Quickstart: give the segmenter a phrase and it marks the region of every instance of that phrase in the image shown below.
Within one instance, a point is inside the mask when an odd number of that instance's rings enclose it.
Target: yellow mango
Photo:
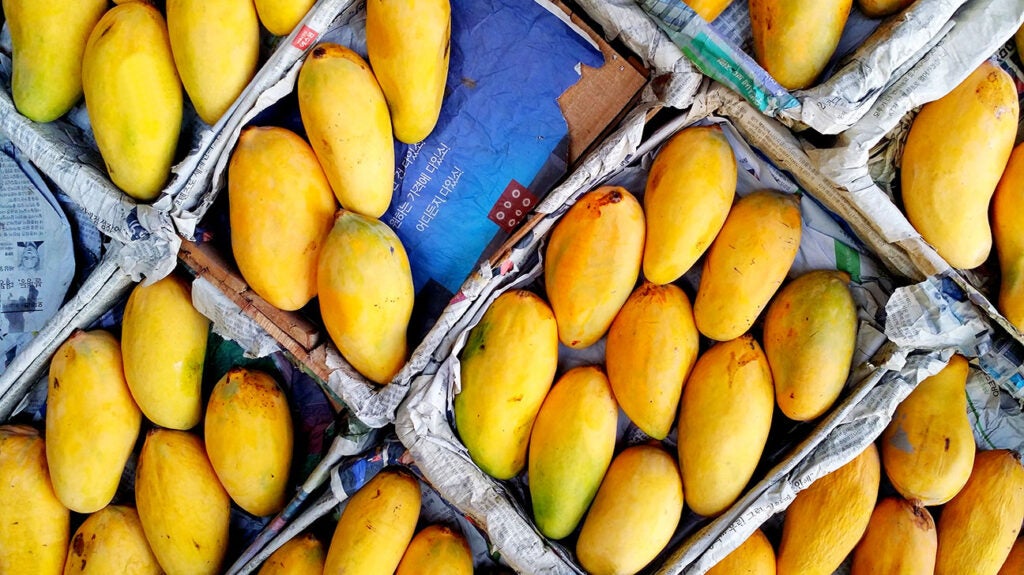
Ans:
[[[473,557],[469,546],[464,537],[450,528],[440,525],[431,525],[419,532],[409,544],[394,575],[473,575]]]
[[[473,461],[486,473],[498,479],[510,479],[519,473],[526,463],[527,447],[534,421],[553,382],[557,366],[558,346],[556,322],[550,307],[539,297],[527,291],[511,290],[496,298],[469,335],[460,356],[461,387],[454,399],[454,413],[457,430]]]
[[[708,248],[723,225],[732,205],[736,190],[737,168],[734,153],[719,125],[687,128],[677,133],[657,154],[648,175],[644,200],[646,223],[646,238],[643,260],[644,277],[656,284],[666,284],[676,280],[692,267]]]
[[[113,498],[126,463],[138,437],[142,415],[132,397],[124,376],[120,345],[114,336],[103,330],[83,331],[77,330],[57,349],[50,364],[45,428],[47,459],[54,490],[60,500],[72,511],[90,513],[105,507]]]
[[[86,46],[82,66],[84,96],[93,133],[111,179],[115,185],[137,200],[150,201],[158,195],[169,175],[181,127],[183,101],[182,88],[172,55],[165,20],[157,9],[143,2],[127,2],[108,11],[95,26]]]
[[[858,0],[858,5],[861,11],[867,16],[871,18],[879,18],[891,15],[901,11],[912,4],[915,0]]]
[[[798,196],[763,189],[740,199],[733,207],[722,229],[712,244],[704,261],[702,274],[693,309],[696,324],[701,334],[718,341],[725,341],[737,338],[749,329],[784,280],[797,254],[801,235],[801,219]]]
[[[688,504],[694,512],[704,516],[717,516],[733,504],[751,478],[766,444],[774,407],[774,394],[770,369],[761,347],[753,337],[748,334],[736,339],[715,344],[698,359],[687,381],[681,400],[678,427],[678,455]]]
[[[131,507],[111,505],[92,514],[82,523],[73,537],[64,569],[64,575],[108,575],[114,573],[130,573],[134,575],[159,575],[163,573],[146,539],[137,511]]]
[[[289,35],[315,3],[315,0],[255,0],[255,6],[261,22],[272,34],[279,36]]]
[[[14,103],[19,113],[36,122],[50,122],[62,116],[74,106],[82,96],[82,62],[87,40],[94,27],[107,9],[107,0],[85,0],[74,2],[63,0],[3,0],[2,7],[11,36],[12,52],[11,90]]]
[[[370,67],[358,54],[341,45],[326,43],[316,46],[307,57],[300,71],[296,86],[300,114],[309,140],[335,195],[343,208],[377,219],[387,210],[392,197],[394,181],[394,140],[387,102]]]
[[[218,480],[204,449],[202,438],[186,432],[156,428],[148,433],[139,456],[135,485],[137,511],[150,546],[162,569],[169,575],[198,575],[218,573],[226,551],[230,514],[230,498]]]
[[[749,6],[755,59],[780,85],[788,90],[804,89],[814,83],[829,61],[837,47],[852,6],[852,0],[749,0]]]
[[[1024,538],[1018,538],[1016,542],[1014,543],[1009,555],[997,575],[1019,575],[1024,572]]]
[[[317,295],[317,268],[319,257],[332,226],[337,205],[329,184],[310,146],[295,133],[280,127],[250,127],[242,131],[228,166],[228,194],[232,252],[242,275],[251,288],[273,306],[288,311],[298,310]]]
[[[54,494],[47,465],[44,440],[34,428],[18,425],[0,425],[0,500],[0,573],[12,575],[59,575],[63,569],[69,538],[70,512]]]
[[[200,118],[208,124],[214,125],[234,102],[255,75],[259,54],[259,21],[253,0],[221,0],[214,2],[199,0],[166,0],[167,27],[174,60],[182,83]]]
[[[968,480],[975,457],[975,441],[968,418],[965,388],[969,370],[968,361],[959,355],[954,355],[943,370],[921,382],[897,408],[881,439],[881,454],[888,478],[898,492],[906,498],[920,501],[924,505],[937,505],[947,502],[960,491]]]
[[[998,298],[998,309],[1019,331],[1024,332],[1024,236],[1020,232],[1020,226],[1024,218],[1024,144],[1016,147],[1012,153],[994,194],[991,215],[992,232],[998,256],[1001,279]]]
[[[408,545],[412,539],[420,511],[421,493],[418,481],[408,472],[400,468],[392,468],[380,472],[355,493],[349,500],[335,529],[326,558],[324,573],[352,575],[370,575],[392,573],[396,570]]]
[[[672,284],[660,286],[645,281],[633,293],[619,311],[608,332],[605,361],[609,379],[616,399],[626,415],[646,434],[660,441],[667,436],[675,419],[684,384],[697,358],[699,338],[688,297],[680,288]]]
[[[272,554],[259,570],[258,575],[324,575],[325,551],[322,543],[311,532],[304,535],[293,538]]]
[[[854,548],[866,530],[876,503],[880,480],[880,466],[878,452],[874,444],[870,444],[863,452],[843,466],[819,479],[799,493],[786,511],[777,559],[777,575],[831,575]]]
[[[544,276],[548,298],[556,318],[560,342],[571,348],[584,348],[593,344],[605,334],[619,310],[632,292],[641,266],[645,234],[644,213],[638,201],[625,188],[605,186],[581,196],[555,226],[550,235],[544,262]]]
[[[949,93],[941,98],[925,105],[914,119],[905,143],[901,166],[901,191],[907,218],[924,239],[953,267],[967,269],[978,267],[988,258],[992,243],[992,233],[989,223],[989,204],[1012,150],[1017,131],[1019,108],[1015,86],[1011,76],[992,61],[986,61]]]
[[[762,531],[758,528],[742,544],[709,570],[706,575],[776,575],[776,561],[773,547]]]
[[[712,22],[731,4],[732,0],[684,0],[689,7],[691,8],[707,22]]]
[[[340,209],[319,258],[317,277],[320,310],[329,335],[343,356],[360,373],[378,384],[386,384],[396,375],[406,360],[407,350],[406,333],[414,301],[412,274],[407,255],[397,235],[386,225],[378,220]]]
[[[210,321],[193,307],[189,286],[182,278],[170,275],[149,286],[137,285],[132,291],[125,308],[122,326],[122,355],[125,377],[133,398],[145,416],[158,426],[183,430],[192,428],[199,423],[202,413],[201,385]]]
[[[778,406],[789,419],[806,421],[817,418],[832,406],[842,390],[848,377],[855,348],[858,322],[856,306],[848,287],[849,275],[841,271],[818,270],[804,274],[784,287],[769,305],[764,320],[764,348],[772,373]]]
[[[596,494],[614,453],[619,409],[607,378],[599,366],[582,366],[570,370],[562,376],[547,395],[534,423],[529,446],[528,472],[530,481],[530,493],[535,522],[542,534],[553,539],[562,539],[574,531]]]
[[[577,557],[586,571],[592,575],[627,575],[637,573],[663,550],[674,533],[681,517],[684,502],[683,489],[677,464],[669,453],[659,447],[651,445],[640,445],[623,450],[612,462],[583,524],[576,546]]]
[[[935,523],[927,509],[918,503],[898,497],[890,497],[879,502],[872,514],[863,537],[855,549],[850,575],[932,575],[934,571],[937,543]]]
[[[293,440],[293,426],[287,398],[274,379],[266,373],[237,367],[229,370],[214,387],[207,408],[204,425],[205,444],[207,455],[221,483],[236,504],[252,515],[265,516],[280,511],[286,502],[287,481],[292,458]]]

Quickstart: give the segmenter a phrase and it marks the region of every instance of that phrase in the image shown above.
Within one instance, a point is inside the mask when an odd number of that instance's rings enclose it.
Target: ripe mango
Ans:
[[[159,575],[163,573],[146,539],[137,511],[132,507],[112,505],[91,514],[80,526],[73,537],[64,569],[64,575],[106,575],[114,573],[130,573],[134,575]]]
[[[218,480],[205,451],[202,439],[188,432],[155,428],[148,433],[139,456],[135,485],[137,511],[150,546],[162,569],[169,575],[198,575],[218,573],[226,550],[230,515],[230,498]]]
[[[1024,538],[1018,538],[1014,544],[1009,555],[997,575],[1018,575],[1024,572]]]
[[[464,537],[450,528],[440,525],[431,525],[419,532],[409,544],[394,575],[473,575],[473,557],[469,546]]]
[[[927,242],[953,267],[967,269],[979,266],[988,258],[993,240],[988,218],[990,201],[1012,151],[1017,131],[1019,108],[1015,86],[1011,76],[992,61],[986,61],[947,95],[924,106],[914,119],[904,147],[901,168],[901,184],[904,207],[909,221]]]
[[[289,312],[301,308],[317,295],[317,268],[319,257],[332,226],[337,205],[329,184],[311,147],[295,133],[280,127],[251,127],[243,130],[228,166],[228,191],[232,252],[242,275],[251,288],[273,306]]]
[[[386,211],[392,198],[394,179],[394,140],[387,102],[370,67],[358,54],[341,45],[325,43],[315,47],[302,65],[296,87],[300,113],[308,138],[335,195],[343,208],[377,219]]]
[[[901,11],[912,4],[915,0],[858,0],[858,6],[863,13],[870,18],[879,18],[891,15]]]
[[[766,444],[774,407],[774,394],[770,369],[761,347],[753,337],[748,334],[734,340],[716,343],[698,359],[683,390],[678,423],[678,449],[680,466],[688,504],[694,512],[704,516],[716,516],[726,510],[738,497],[752,476]]]
[[[644,213],[638,201],[625,188],[605,186],[581,196],[555,226],[550,235],[544,262],[544,276],[548,298],[556,318],[560,342],[571,348],[584,348],[593,344],[605,334],[619,310],[632,292],[641,266],[645,234]]]
[[[50,364],[45,428],[47,459],[55,493],[68,509],[81,513],[91,513],[105,507],[114,496],[124,468],[138,437],[142,415],[132,397],[124,376],[120,345],[114,336],[103,330],[83,331],[77,330],[57,349]]]
[[[1024,238],[1020,232],[1020,226],[1024,218],[1024,145],[1019,145],[1013,151],[993,197],[991,220],[994,241],[997,249],[1001,279],[998,298],[998,309],[1019,331],[1024,332]]]
[[[595,496],[614,454],[619,410],[607,378],[599,366],[582,366],[570,370],[562,376],[547,395],[536,418],[530,439],[528,472],[530,480],[530,493],[535,522],[542,534],[553,539],[562,539],[574,531]]]
[[[905,575],[932,575],[934,571],[937,543],[935,523],[927,509],[918,502],[891,496],[879,502],[872,514],[863,537],[854,550],[851,575],[872,575],[876,574]]]
[[[644,277],[656,284],[666,284],[676,280],[692,267],[708,248],[724,224],[735,197],[737,170],[735,155],[719,125],[686,128],[677,133],[659,150],[648,175],[644,200],[646,223],[646,238],[643,260]]]
[[[684,0],[692,9],[706,21],[710,23],[714,20],[731,4],[732,0]]]
[[[0,500],[0,573],[15,575],[59,575],[63,568],[69,540],[70,512],[54,494],[47,465],[44,440],[34,428],[18,425],[0,425]]]
[[[703,271],[694,304],[695,321],[700,332],[711,339],[725,341],[737,338],[749,329],[784,280],[797,254],[801,235],[801,219],[798,196],[763,189],[738,200],[730,212],[725,223],[708,252],[703,265]]]
[[[95,26],[86,46],[82,66],[84,95],[90,121],[98,147],[113,183],[133,198],[143,201],[152,200],[158,195],[169,175],[181,128],[183,100],[182,88],[173,58],[165,20],[157,9],[143,2],[127,2],[108,11]]]
[[[849,274],[831,270],[817,270],[802,275],[783,288],[769,305],[764,320],[764,348],[772,373],[778,406],[789,419],[807,421],[819,417],[836,401],[848,378],[855,348],[858,322],[856,306],[848,287]]]
[[[469,334],[460,356],[461,387],[454,399],[454,416],[458,433],[474,462],[486,473],[498,479],[510,479],[519,473],[526,463],[527,447],[534,421],[553,382],[558,361],[558,343],[556,322],[550,307],[539,297],[527,291],[510,290],[496,298]]]
[[[2,7],[11,36],[12,50],[12,70],[11,87],[14,104],[19,113],[36,122],[50,122],[62,116],[74,106],[82,96],[82,60],[89,35],[106,10],[106,0],[85,0],[77,2],[62,0],[3,0]]]
[[[706,575],[776,575],[776,561],[773,547],[761,530],[757,528],[742,544],[709,570]]]
[[[836,50],[852,6],[852,0],[749,0],[750,15],[755,59],[779,84],[789,91],[808,87],[817,79]]]
[[[406,333],[414,301],[412,274],[407,255],[397,235],[386,225],[378,220],[345,210],[339,210],[320,256],[317,271],[317,280],[320,310],[329,335],[343,356],[360,373],[378,384],[386,384],[396,375],[406,360],[407,350]]]
[[[259,570],[258,575],[324,575],[325,550],[321,542],[310,532],[290,540],[271,555]]]
[[[315,3],[315,0],[255,0],[255,6],[261,22],[268,31],[277,36],[289,35]]]
[[[263,372],[236,367],[229,370],[214,387],[207,408],[204,425],[206,452],[219,480],[234,502],[250,514],[262,517],[280,511],[286,502],[287,481],[292,458],[293,440],[293,426],[287,398],[271,376]]]
[[[605,361],[609,379],[616,398],[625,413],[644,433],[658,440],[664,439],[669,433],[677,411],[684,384],[697,358],[699,338],[688,297],[680,288],[672,284],[660,286],[645,281],[628,299],[615,318],[608,332]]]
[[[583,524],[576,546],[577,557],[586,571],[592,575],[625,575],[637,573],[660,553],[674,533],[679,522],[684,504],[683,488],[677,465],[669,453],[659,447],[651,445],[638,445],[622,451],[612,462]]]
[[[906,498],[918,500],[924,505],[935,505],[947,502],[960,491],[968,480],[975,457],[975,441],[968,418],[965,388],[969,370],[968,361],[959,355],[954,355],[943,370],[921,382],[897,408],[881,439],[881,453],[887,475],[896,490]]]

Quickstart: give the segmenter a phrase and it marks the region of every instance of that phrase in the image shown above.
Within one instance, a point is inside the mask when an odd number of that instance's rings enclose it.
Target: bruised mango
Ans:
[[[440,525],[431,525],[416,534],[408,546],[394,575],[473,575],[473,557],[469,546],[464,537],[450,528]]]
[[[1024,143],[1014,149],[994,194],[991,215],[993,237],[997,251],[1001,280],[998,297],[998,309],[1019,331],[1024,332],[1024,237],[1020,232],[1020,224],[1024,219]]]
[[[757,529],[738,547],[709,570],[706,575],[776,575],[776,562],[774,550],[770,542],[761,530]]]
[[[852,0],[749,0],[750,15],[755,59],[780,85],[789,91],[808,87],[817,79],[835,52],[852,7]]]
[[[136,575],[159,575],[163,573],[148,543],[136,510],[131,507],[112,505],[90,515],[81,525],[73,537],[64,570],[64,575],[104,575],[121,572]]]
[[[904,9],[912,4],[915,0],[858,0],[857,4],[862,12],[867,16],[871,18],[879,18],[894,14]]]
[[[685,0],[686,4],[691,8],[707,22],[712,22],[731,4],[732,0]]]
[[[313,534],[307,534],[293,538],[272,554],[259,570],[258,575],[324,575],[325,551],[322,543]]]
[[[880,501],[872,514],[867,528],[862,539],[854,551],[850,575],[871,575],[878,574],[901,575],[933,575],[936,556],[937,538],[935,524],[929,511],[918,502],[914,502],[898,497],[891,497]]]

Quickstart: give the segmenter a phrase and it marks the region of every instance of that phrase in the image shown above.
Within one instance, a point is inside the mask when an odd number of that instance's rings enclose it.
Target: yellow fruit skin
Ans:
[[[548,538],[561,539],[569,535],[578,525],[597,492],[614,454],[618,417],[618,408],[607,378],[598,366],[581,366],[566,372],[549,392],[536,418],[530,440],[528,469],[532,507],[537,528]]]
[[[113,7],[103,16],[90,35],[83,58],[82,73],[85,100],[90,121],[98,147],[113,183],[137,200],[148,201],[155,198],[168,178],[181,127],[183,99],[181,83],[173,60],[165,20],[157,9],[143,2],[131,2]]]
[[[881,453],[887,475],[896,490],[906,498],[920,501],[924,505],[937,505],[947,502],[960,491],[969,478],[975,457],[975,441],[968,418],[965,388],[969,370],[968,362],[962,356],[954,355],[942,371],[924,380],[897,408],[881,439]]]
[[[208,457],[221,483],[234,502],[250,514],[262,517],[281,510],[285,504],[287,483],[293,448],[293,426],[287,398],[272,377],[263,372],[236,367],[228,371],[214,387],[207,408],[204,425],[205,445]]]
[[[325,550],[322,544],[313,534],[307,534],[293,538],[272,554],[259,570],[258,575],[324,575]]]
[[[297,91],[300,114],[310,142],[335,194],[343,208],[377,219],[386,211],[392,198],[394,178],[394,140],[387,102],[370,67],[359,55],[347,48],[336,44],[324,43],[315,47],[306,59],[299,73]]]
[[[103,330],[76,331],[59,347],[51,361],[48,380],[48,394],[45,426],[47,459],[55,493],[68,509],[81,513],[91,513],[105,507],[113,498],[128,458],[138,437],[141,423],[141,413],[134,401],[124,377],[120,344],[114,336]]]
[[[76,532],[72,539],[63,575],[106,575],[114,573],[130,573],[134,575],[159,575],[163,573],[149,546],[136,510],[131,507],[112,505],[90,515]]]
[[[850,279],[846,273],[828,270],[818,270],[804,274],[783,288],[768,307],[764,322],[764,348],[772,372],[778,406],[789,419],[807,421],[819,417],[834,403],[844,386],[849,374],[855,347],[858,321],[856,306],[847,285]]]
[[[749,4],[755,59],[779,84],[789,91],[808,87],[814,82],[824,69],[837,47],[852,6],[852,0],[749,0]]]
[[[626,415],[646,434],[658,440],[664,439],[669,433],[677,411],[684,384],[697,358],[699,338],[689,300],[681,289],[671,284],[660,286],[645,281],[627,300],[610,327],[606,343],[606,368],[615,396]]]
[[[278,127],[255,127],[243,130],[229,163],[228,176],[229,214],[233,255],[244,278],[251,288],[273,306],[288,311],[298,310],[317,295],[317,266],[321,251],[333,224],[337,205],[329,184],[310,146],[294,132]]]
[[[366,37],[368,57],[374,73],[387,100],[395,136],[400,141],[411,144],[421,141],[431,132],[436,124],[442,103],[449,63],[451,12],[449,0],[368,0],[366,8]]]
[[[414,301],[412,274],[407,255],[398,237],[389,227],[378,220],[340,209],[320,256],[317,274],[320,310],[330,337],[346,360],[365,377],[379,384],[386,384],[395,376],[405,362],[407,353],[406,333]]]
[[[991,251],[992,233],[989,224],[989,204],[1012,150],[1017,130],[1019,107],[1014,83],[1009,74],[990,61],[986,61],[947,95],[924,106],[913,122],[905,144],[901,167],[902,197],[908,220],[927,242],[954,268],[971,269],[984,263]]]
[[[290,34],[294,28],[302,19],[315,3],[315,0],[255,0],[255,6],[261,22],[273,35],[284,36]]]
[[[708,571],[706,575],[776,575],[776,561],[773,547],[761,530],[759,529],[754,531],[747,540]]]
[[[447,527],[439,525],[431,525],[419,532],[410,542],[394,575],[473,575],[473,558],[469,545],[461,535]]]
[[[903,10],[912,4],[915,0],[858,0],[858,5],[861,11],[867,16],[871,18],[879,18],[894,14]]]
[[[731,4],[732,0],[685,0],[686,4],[688,5],[707,22],[711,22],[715,19]]]
[[[806,489],[800,492],[786,511],[782,536],[777,558],[777,575],[831,575],[854,548],[866,529],[876,503],[880,479],[880,466],[878,452],[874,444],[870,444],[863,452],[845,465],[816,481]]]
[[[522,290],[510,290],[497,298],[472,330],[460,355],[461,388],[454,400],[454,416],[459,435],[473,460],[484,472],[498,479],[510,479],[522,470],[527,460],[527,446],[536,416],[553,382],[557,366],[558,352],[557,326],[552,311],[540,297]]]
[[[121,346],[125,377],[133,398],[145,416],[158,426],[183,430],[192,428],[199,422],[202,414],[201,384],[210,321],[193,307],[189,287],[185,280],[171,274],[149,286],[137,285],[128,300],[123,317]]]
[[[222,0],[215,2],[200,0],[168,0],[166,4],[167,26],[174,60],[183,85],[201,119],[208,124],[214,125],[242,92],[255,74],[259,53],[259,20],[252,0]]]
[[[1024,332],[1024,238],[1019,232],[1020,223],[1024,220],[1024,145],[1019,145],[1013,151],[993,197],[991,218],[993,237],[998,255],[1001,278],[998,300],[999,311],[1019,330]]]
[[[412,539],[420,511],[421,495],[418,481],[408,473],[397,469],[381,471],[351,497],[337,525],[327,554],[324,573],[343,573],[347,575],[370,575],[392,573],[396,570],[408,545]]]
[[[880,501],[872,514],[867,528],[862,539],[854,551],[851,575],[872,575],[877,574],[900,575],[932,575],[934,571],[937,543],[936,527],[931,515],[925,507],[899,497],[891,497]]]
[[[641,266],[645,234],[644,213],[638,201],[625,188],[605,186],[585,194],[572,206],[555,227],[550,235],[544,263],[544,275],[547,294],[556,318],[560,342],[571,348],[584,348],[593,344],[605,334],[619,310],[632,292]]]
[[[57,498],[53,491],[46,460],[44,440],[35,429],[26,426],[0,425],[0,500],[0,573],[15,575],[58,575],[62,572],[69,539],[70,512]]]
[[[201,438],[187,432],[157,428],[149,432],[140,453],[135,486],[137,510],[147,539],[162,569],[169,575],[197,575],[218,573],[226,550],[230,515],[230,498],[218,480],[204,449]]]
[[[732,205],[736,190],[737,170],[734,154],[721,128],[716,126],[686,128],[675,135],[657,154],[649,172],[644,199],[646,223],[646,240],[643,259],[643,275],[654,284],[665,284],[676,280],[688,270],[709,247],[724,223]]]
[[[733,207],[705,259],[700,284],[694,303],[694,314],[697,327],[702,334],[717,341],[725,341],[737,338],[749,329],[784,280],[797,254],[801,235],[801,215],[797,196],[773,191],[757,191],[739,200]]]
[[[751,335],[744,335],[737,339],[716,344],[698,359],[683,390],[678,425],[678,449],[680,466],[688,504],[693,511],[704,516],[716,516],[726,510],[738,497],[752,476],[766,444],[774,407],[774,394],[770,369],[761,347]]]
[[[659,447],[648,445],[640,445],[623,450],[612,462],[583,524],[576,547],[577,556],[584,569],[592,575],[622,575],[636,573],[660,553],[676,530],[683,508],[683,489],[677,465],[669,453]]]
[[[93,28],[105,12],[108,4],[105,0],[85,0],[77,2],[62,0],[3,0],[2,7],[11,36],[12,48],[12,97],[18,112],[30,119],[39,122],[50,122],[62,116],[75,105],[82,96],[82,61],[86,43]]]
[[[1024,572],[1024,538],[1018,538],[1014,544],[1007,559],[998,573],[998,575],[1019,575]]]

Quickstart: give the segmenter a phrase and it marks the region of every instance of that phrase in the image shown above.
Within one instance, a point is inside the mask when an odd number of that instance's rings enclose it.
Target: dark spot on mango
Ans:
[[[523,400],[523,396],[524,395],[521,394],[514,396],[509,399],[509,402],[520,402]]]
[[[313,58],[318,59],[322,58],[326,56],[328,52],[326,48],[322,46],[318,46],[313,50],[312,55]]]
[[[945,440],[944,452],[945,451],[949,451],[950,447],[950,438],[946,437]]]
[[[81,562],[80,570],[84,572],[85,568],[86,568],[87,560],[83,558]]]
[[[75,535],[72,543],[72,547],[74,554],[80,556],[84,554],[84,536],[80,533]]]
[[[54,389],[58,389],[60,385],[59,382],[60,381],[56,378],[54,378],[53,383],[53,387]]]

